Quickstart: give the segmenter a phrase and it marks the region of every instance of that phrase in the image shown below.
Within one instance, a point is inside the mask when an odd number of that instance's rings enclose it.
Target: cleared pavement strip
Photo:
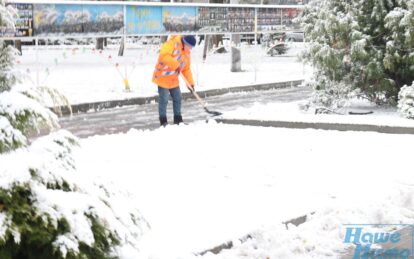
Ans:
[[[125,99],[116,100],[112,100],[71,105],[72,111],[73,113],[86,112],[93,110],[99,110],[130,105],[141,105],[150,103],[158,100],[158,96],[153,96],[149,97],[140,97]],[[252,91],[263,90],[280,89],[290,87],[298,86],[302,84],[303,80],[296,80],[292,81],[260,84],[244,86],[223,88],[197,92],[200,97],[204,98],[210,96],[222,95],[228,93],[247,92]],[[68,107],[64,106],[60,107],[63,115],[69,115],[70,111]],[[190,93],[183,93],[183,99],[189,99],[195,97]]]
[[[301,129],[319,129],[326,130],[349,131],[354,131],[373,132],[393,134],[414,134],[414,127],[389,126],[362,124],[338,123],[312,122],[304,122],[282,121],[251,120],[235,119],[215,119],[217,122],[227,124],[233,124],[251,126],[274,127],[280,128]]]
[[[84,113],[76,113],[71,116],[62,116],[59,120],[61,127],[68,130],[79,137],[86,137],[95,135],[110,134],[126,132],[132,128],[140,130],[150,129],[151,130],[159,128],[158,111],[158,103],[153,102],[143,105],[132,105],[107,109],[103,109],[92,112]],[[310,95],[311,89],[307,87],[286,87],[286,88],[263,91],[252,91],[248,93],[244,92],[235,93],[213,96],[209,96],[204,99],[208,103],[208,107],[215,110],[226,113],[234,110],[238,108],[248,108],[258,102],[264,104],[276,102],[290,102],[302,100]],[[182,103],[182,108],[185,122],[190,123],[196,121],[205,120],[212,117],[206,114],[198,102],[194,99],[188,99]],[[169,105],[168,112],[172,120],[172,105]]]

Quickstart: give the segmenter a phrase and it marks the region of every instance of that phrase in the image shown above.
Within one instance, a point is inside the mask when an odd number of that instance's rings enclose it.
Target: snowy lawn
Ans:
[[[324,131],[318,130],[297,130],[235,126],[200,122],[189,125],[171,126],[153,131],[142,131],[132,130],[125,134],[92,137],[80,140],[82,147],[75,154],[80,172],[126,189],[153,229],[144,238],[140,258],[174,258],[180,255],[191,257],[191,253],[205,250],[228,240],[239,238],[264,226],[276,225],[275,229],[267,227],[258,235],[273,237],[263,239],[261,244],[248,243],[230,253],[247,258],[301,258],[323,258],[345,248],[341,235],[341,224],[352,223],[411,223],[414,218],[411,189],[407,184],[413,184],[410,168],[412,159],[411,148],[414,144],[414,136],[371,133]],[[282,230],[279,223],[314,211],[318,212],[315,219],[301,227],[307,230],[292,232]],[[392,203],[384,198],[399,192]],[[125,254],[122,258],[138,258],[131,250],[131,254]],[[274,241],[276,236],[280,238],[280,242]],[[224,254],[222,258],[233,258]],[[309,246],[304,248],[305,240]]]
[[[142,45],[130,43],[127,46],[123,57],[118,57],[118,45],[111,45],[101,52],[94,50],[94,46],[39,46],[38,52],[34,47],[24,47],[22,56],[18,58],[18,63],[16,67],[25,77],[22,84],[46,86],[55,88],[67,97],[71,104],[83,103],[157,95],[157,88],[151,81],[158,54],[159,45]],[[263,83],[268,83],[303,79],[310,74],[310,69],[298,61],[297,55],[303,48],[303,43],[290,43],[290,49],[288,53],[282,56],[269,57],[265,53],[265,49],[260,46],[248,45],[241,45],[242,57],[242,68],[245,72],[231,73],[230,53],[220,54],[209,54],[205,62],[202,61],[203,44],[195,47],[192,54],[192,69],[198,91]],[[125,91],[124,80],[128,79],[132,92]],[[187,90],[182,81],[183,92]]]

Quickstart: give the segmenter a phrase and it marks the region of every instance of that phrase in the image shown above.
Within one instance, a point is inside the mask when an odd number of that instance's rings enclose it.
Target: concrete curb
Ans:
[[[210,249],[197,253],[195,254],[201,256],[206,254],[208,253],[219,254],[221,251],[226,249],[230,249],[234,246],[233,241],[227,241],[229,242],[222,243],[222,244]],[[295,226],[298,226],[306,222],[307,220],[308,215],[304,215],[284,222],[282,222],[286,227],[287,230],[291,224]],[[240,242],[243,243],[254,237],[250,234],[248,234],[239,239]],[[312,215],[316,212],[313,212],[309,214]]]
[[[373,132],[393,134],[414,134],[414,127],[388,126],[361,124],[337,123],[311,122],[303,122],[281,121],[275,121],[253,120],[231,119],[215,119],[217,122],[227,124],[233,124],[251,126],[274,127],[280,128],[299,129],[319,129],[326,130],[349,131],[354,131]]]
[[[141,105],[150,103],[155,101],[156,103],[158,100],[158,96],[153,96],[149,97],[139,97],[127,99],[113,100],[99,102],[95,102],[79,104],[71,105],[72,111],[74,113],[86,112],[92,110],[98,110],[131,105]],[[204,91],[196,92],[203,98],[213,96],[222,95],[227,93],[246,92],[258,90],[263,90],[278,89],[297,86],[301,84],[304,80],[294,80],[296,81],[291,81],[272,83],[260,84],[245,86],[225,88],[219,89],[215,89]],[[69,108],[65,106],[60,107],[63,115],[69,115],[70,113]],[[190,99],[194,98],[191,93],[183,93],[183,99]]]

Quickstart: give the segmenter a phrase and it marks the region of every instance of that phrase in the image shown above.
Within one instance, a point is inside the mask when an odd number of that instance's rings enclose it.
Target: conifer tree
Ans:
[[[396,103],[400,88],[406,85],[410,85],[414,79],[414,57],[413,2],[408,0],[353,0],[349,1],[331,0],[315,0],[310,2],[299,19],[303,26],[308,46],[302,55],[303,60],[312,64],[315,69],[314,81],[312,84],[315,90],[313,102],[318,105],[329,106],[334,108],[343,105],[343,100],[356,96],[361,96],[377,103]]]
[[[0,39],[0,92],[7,91],[5,90],[10,90],[10,86],[12,86],[16,81],[16,77],[11,70],[13,66],[14,56],[14,49],[11,47],[6,47],[4,41]],[[0,0],[0,31],[4,30],[4,31],[8,28],[12,30],[14,29],[14,20],[16,16],[16,12],[11,8],[5,6],[4,0]]]

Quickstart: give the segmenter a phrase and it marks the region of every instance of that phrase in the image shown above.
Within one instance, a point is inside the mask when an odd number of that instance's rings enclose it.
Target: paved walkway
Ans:
[[[277,89],[281,89],[300,85],[304,81],[300,80],[295,81],[279,82],[273,83],[269,83],[227,88],[215,89],[204,91],[198,92],[199,96],[203,98],[208,97],[217,96],[229,93],[235,93],[257,91],[263,91]],[[148,97],[139,97],[127,99],[116,100],[112,100],[97,102],[78,104],[71,106],[73,113],[83,112],[87,112],[93,110],[97,111],[98,110],[106,109],[125,106],[134,105],[138,105],[149,104],[157,101],[158,97],[156,96],[152,96]],[[188,92],[183,93],[183,99],[190,99],[194,98],[192,94]],[[62,110],[63,114],[67,115],[71,114],[68,108],[63,105]]]
[[[155,129],[159,127],[158,114],[158,104],[154,101],[144,105],[130,105],[116,108],[99,110],[94,112],[80,113],[60,118],[60,125],[74,134],[79,137],[86,137],[96,135],[126,132],[132,128],[139,129]],[[305,99],[310,95],[311,89],[304,87],[290,87],[290,84],[286,84],[280,89],[274,89],[262,91],[252,91],[255,89],[250,87],[245,90],[249,92],[241,92],[226,94],[226,90],[220,89],[221,94],[201,93],[200,94],[208,104],[209,110],[216,110],[224,113],[240,107],[249,107],[258,102],[265,104],[276,101],[283,102],[288,102]],[[184,121],[189,123],[195,121],[210,119],[212,118],[207,114],[196,100],[188,97],[183,102],[182,108]],[[172,116],[171,103],[169,103],[168,112],[170,123],[172,122]]]
[[[111,104],[105,103],[106,106],[114,105],[118,102],[122,107],[103,109],[102,103],[83,104],[79,106],[74,107],[78,113],[71,116],[65,116],[60,119],[61,126],[79,137],[86,137],[98,134],[111,134],[115,133],[126,132],[132,128],[139,129],[155,129],[159,127],[158,116],[158,105],[155,101],[156,97],[150,97],[151,101],[147,98],[143,98],[132,100],[115,101]],[[299,81],[293,83],[269,84],[267,90],[258,91],[254,86],[248,86],[244,92],[242,87],[230,89],[222,89],[205,92],[200,92],[200,96],[207,102],[210,110],[219,111],[224,113],[242,107],[249,107],[258,102],[264,104],[274,102],[291,102],[305,99],[311,95],[311,89],[304,87],[288,87],[299,83]],[[386,126],[363,124],[339,123],[313,122],[272,121],[231,119],[223,119],[215,116],[215,120],[222,123],[244,125],[270,127],[277,127],[297,129],[316,129],[346,131],[367,131],[392,134],[414,134],[414,127]],[[202,108],[196,100],[187,94],[184,96],[183,107],[183,115],[185,122],[190,123],[194,121],[212,119]],[[83,113],[79,112],[90,108],[98,110],[93,112]],[[169,105],[168,114],[172,117],[171,103]],[[131,106],[131,103],[142,103],[147,103],[143,105],[136,104]],[[169,118],[171,123],[172,118]]]

